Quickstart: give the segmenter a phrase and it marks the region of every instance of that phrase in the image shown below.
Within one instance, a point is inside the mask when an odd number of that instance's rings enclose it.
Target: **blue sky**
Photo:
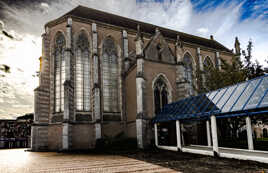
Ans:
[[[179,31],[207,38],[213,35],[215,40],[221,43],[230,49],[234,49],[234,40],[237,35],[241,43],[241,48],[245,50],[249,40],[253,40],[253,57],[263,65],[267,66],[264,61],[268,56],[268,0],[225,0],[221,1],[217,0],[67,0],[22,0],[10,1],[0,0],[0,31],[4,30],[14,37],[10,39],[0,32],[0,64],[8,64],[11,68],[11,74],[2,74],[0,70],[0,88],[8,88],[5,93],[0,93],[0,118],[12,118],[25,113],[33,112],[33,90],[38,86],[38,79],[35,74],[39,67],[39,63],[38,59],[41,55],[41,36],[44,31],[44,24],[63,15],[77,6],[81,5],[93,8],[157,25]]]
[[[230,1],[218,0],[192,0],[193,5],[194,3],[194,8],[196,11],[200,11],[209,10],[217,7],[223,4],[224,4],[227,6],[231,3],[238,3],[236,4],[242,3],[241,13],[240,20],[245,20],[249,18],[254,18],[263,15],[262,19],[268,19],[268,1],[266,0],[248,0],[244,1],[234,0]],[[161,1],[163,2],[163,0],[158,0]]]
[[[245,20],[252,17],[257,17],[262,16],[263,19],[268,19],[268,0],[245,0],[243,1],[239,0],[191,0],[191,2],[193,5],[195,11],[200,12],[213,9],[219,7],[217,6],[223,5],[223,4],[227,6],[231,4],[232,3],[236,3],[237,5],[241,3],[242,3],[241,14],[240,21]],[[154,2],[164,3],[167,2],[171,3],[177,1],[175,0],[154,0]],[[137,3],[141,3],[146,2],[146,0],[136,0]]]

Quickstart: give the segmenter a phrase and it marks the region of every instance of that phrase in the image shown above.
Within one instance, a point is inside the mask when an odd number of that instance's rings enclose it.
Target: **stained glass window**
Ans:
[[[80,111],[89,111],[90,109],[90,80],[91,82],[90,73],[90,66],[89,45],[88,39],[85,33],[81,31],[81,33],[78,37],[76,45],[76,80],[75,84],[76,98],[76,109]]]
[[[104,111],[109,112],[118,112],[119,108],[119,92],[118,94],[119,86],[118,88],[119,78],[118,59],[117,55],[116,46],[113,39],[111,37],[107,37],[104,41],[103,45],[102,62],[102,75],[103,95],[103,105]]]
[[[208,68],[213,67],[213,64],[210,58],[207,56],[204,61],[204,65],[205,69]]]
[[[154,84],[154,96],[155,112],[156,114],[159,113],[162,108],[167,104],[168,104],[168,94],[167,87],[165,83],[162,78],[158,78]]]
[[[65,39],[62,33],[57,33],[55,41],[55,50],[54,54],[55,60],[55,112],[60,112],[64,110],[64,88],[63,84],[65,80],[65,56],[64,58],[65,52]]]
[[[189,95],[193,95],[193,67],[192,58],[190,54],[188,53],[187,52],[184,56],[183,60],[185,67],[185,77],[186,79],[189,83],[190,88],[189,89]]]

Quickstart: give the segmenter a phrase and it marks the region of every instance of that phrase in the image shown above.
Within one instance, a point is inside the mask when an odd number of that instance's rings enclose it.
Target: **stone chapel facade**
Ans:
[[[80,6],[59,18],[46,24],[43,36],[42,61],[40,72],[40,85],[35,90],[35,107],[34,122],[32,128],[32,150],[36,151],[43,150],[65,150],[88,149],[94,148],[97,140],[106,136],[113,137],[123,132],[127,137],[137,138],[138,148],[144,148],[150,144],[154,137],[151,120],[154,116],[165,104],[176,101],[188,96],[197,94],[197,90],[201,87],[199,80],[204,80],[204,66],[212,65],[220,69],[221,59],[230,61],[234,53],[213,39],[207,39],[171,30],[145,23],[84,7]]]

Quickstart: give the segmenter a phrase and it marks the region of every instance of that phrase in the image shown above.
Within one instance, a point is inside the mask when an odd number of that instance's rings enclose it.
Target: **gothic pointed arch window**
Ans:
[[[65,52],[65,40],[64,35],[60,32],[59,31],[56,35],[55,40],[54,52],[55,70],[55,86],[54,90],[55,92],[55,112],[60,112],[64,110],[64,86],[63,84],[65,80],[65,56],[64,58]]]
[[[213,66],[213,64],[209,56],[208,55],[205,59],[203,65],[204,63],[204,73],[203,86],[206,87],[207,86],[206,83],[209,78],[210,73],[209,72],[210,70]]]
[[[207,56],[205,59],[203,65],[204,63],[204,66],[205,70],[209,68],[213,67],[213,64],[210,58],[210,57]]]
[[[116,46],[114,40],[110,37],[106,37],[103,43],[102,52],[102,75],[103,95],[103,108],[105,112],[118,112],[119,108],[119,98],[118,94],[119,85],[118,87],[119,80],[118,59]]]
[[[162,108],[167,104],[168,104],[168,98],[169,94],[167,86],[165,82],[162,77],[159,77],[155,82],[153,87],[154,93],[154,102],[155,114],[159,113]]]
[[[90,60],[89,43],[88,38],[85,32],[83,30],[79,35],[77,40],[76,43],[76,48],[75,52],[76,58],[76,65],[75,71],[76,75],[75,80],[76,104],[76,109],[79,111],[89,111],[90,109],[90,94],[91,96],[90,87],[90,80],[91,82],[90,73],[90,64],[91,64]]]
[[[188,52],[184,55],[183,60],[183,61],[185,69],[185,78],[189,84],[190,88],[189,89],[189,95],[193,95],[193,91],[194,93],[193,88],[193,63],[192,59],[193,60],[190,54]]]

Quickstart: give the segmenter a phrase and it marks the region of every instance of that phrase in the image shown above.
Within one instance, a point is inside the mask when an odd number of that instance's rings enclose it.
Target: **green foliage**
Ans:
[[[247,80],[255,78],[261,76],[265,74],[265,70],[261,64],[258,61],[252,62],[252,51],[253,45],[251,40],[250,40],[247,47],[247,51],[241,51],[244,58],[244,65],[240,58],[240,54],[234,55],[232,59],[231,63],[221,59],[222,65],[221,64],[222,71],[212,66],[205,67],[203,74],[205,74],[205,78],[203,83],[204,87],[200,87],[202,92],[206,92],[214,90],[239,83]],[[224,138],[228,138],[232,139],[236,138],[236,131],[245,125],[245,117],[236,117],[231,119],[223,119],[217,123],[219,124],[220,134]],[[262,116],[262,119],[259,115],[257,119],[252,117],[252,122],[255,123],[259,118],[263,121],[267,120],[266,116]]]
[[[22,116],[17,117],[17,120],[33,120],[33,118],[34,114],[32,113],[28,113]]]
[[[199,84],[200,88],[200,92],[207,92],[213,90],[214,90],[227,86],[232,85],[248,80],[264,75],[267,70],[268,73],[268,70],[263,68],[263,67],[258,61],[252,62],[252,52],[253,44],[251,40],[250,40],[247,47],[247,51],[243,50],[242,54],[244,58],[244,65],[242,62],[240,58],[240,54],[236,55],[233,56],[231,62],[227,62],[221,58],[222,64],[221,66],[222,70],[220,70],[217,68],[211,66],[209,67],[205,67],[204,71],[205,77],[204,86],[203,86]],[[266,61],[268,64],[268,59]]]
[[[10,73],[10,67],[9,66],[4,64],[0,64],[0,71],[3,71],[5,73]]]
[[[249,40],[247,47],[247,53],[244,49],[242,52],[242,56],[243,54],[245,61],[244,59],[245,66],[244,68],[246,72],[247,79],[251,79],[264,75],[265,71],[263,67],[257,60],[254,62],[252,62],[252,54],[253,44],[251,40]]]
[[[214,90],[238,83],[246,80],[246,73],[239,58],[234,56],[232,59],[232,63],[231,64],[222,59],[222,70],[219,70],[219,69],[212,66],[208,67],[205,67],[205,83],[204,81],[205,86],[205,88],[204,86],[206,92],[209,91]]]

